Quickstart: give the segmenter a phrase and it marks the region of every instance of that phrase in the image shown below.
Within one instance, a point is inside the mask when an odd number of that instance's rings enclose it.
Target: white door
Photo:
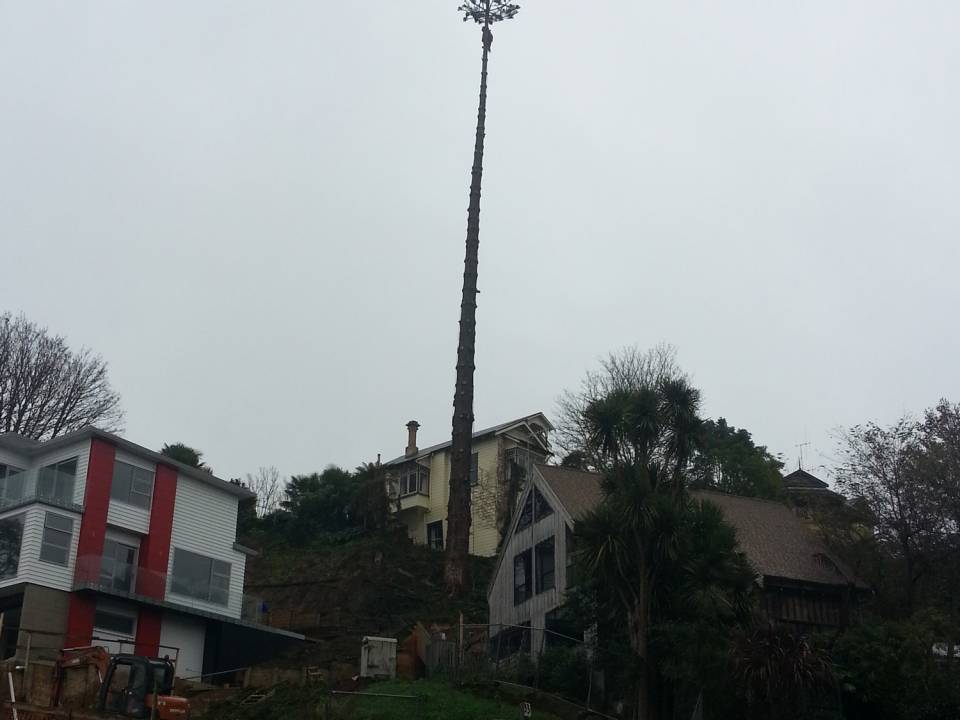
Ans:
[[[162,619],[159,656],[169,655],[171,659],[176,661],[176,676],[180,678],[190,678],[200,676],[202,672],[206,622],[201,619],[189,616],[165,612]]]

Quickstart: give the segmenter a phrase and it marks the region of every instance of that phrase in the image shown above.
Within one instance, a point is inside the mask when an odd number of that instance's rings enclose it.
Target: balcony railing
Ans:
[[[265,616],[265,607],[262,598],[241,593],[232,593],[227,589],[204,587],[174,575],[151,570],[118,561],[108,556],[84,556],[77,558],[73,589],[91,589],[117,596],[149,602],[159,602],[239,619],[246,622],[262,624]]]
[[[65,507],[74,507],[74,492],[76,480],[74,475],[61,472],[51,468],[38,468],[19,472],[0,479],[0,510],[39,500]]]

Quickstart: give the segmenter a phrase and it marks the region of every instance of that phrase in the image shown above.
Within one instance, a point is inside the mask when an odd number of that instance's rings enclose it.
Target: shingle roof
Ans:
[[[577,519],[600,503],[603,497],[600,481],[600,475],[594,473],[541,464],[537,464],[536,469],[557,496],[571,517]]]
[[[798,469],[783,477],[783,483],[784,487],[789,489],[793,488],[812,489],[824,489],[828,488],[828,484],[815,476],[801,469]]]
[[[813,532],[784,504],[774,501],[730,495],[712,491],[701,490],[690,493],[696,498],[709,501],[720,508],[725,518],[736,530],[738,544],[753,568],[762,576],[830,585],[852,584],[863,588],[867,587],[839,558],[833,555]]]
[[[711,502],[720,508],[726,520],[736,531],[738,545],[755,571],[765,577],[829,585],[854,585],[861,588],[867,587],[841,560],[830,552],[819,538],[786,505],[775,501],[731,495],[705,490],[691,491],[693,497]],[[537,465],[537,470],[572,517],[577,519],[602,501],[601,476],[597,473],[577,471],[548,465]]]
[[[513,427],[535,419],[545,424],[547,430],[553,430],[553,426],[543,413],[538,412],[519,418],[473,432],[472,437],[475,440],[487,435],[499,433]],[[419,450],[416,455],[409,457],[403,454],[382,464],[386,466],[396,465],[412,459],[426,457],[440,450],[447,448],[452,444],[452,440],[447,441]]]

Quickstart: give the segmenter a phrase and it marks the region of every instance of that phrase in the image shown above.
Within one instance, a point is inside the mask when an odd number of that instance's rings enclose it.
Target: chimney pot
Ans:
[[[418,454],[417,439],[417,432],[420,426],[418,422],[414,420],[410,420],[406,426],[408,430],[408,439],[407,446],[405,450],[405,457],[412,457]]]

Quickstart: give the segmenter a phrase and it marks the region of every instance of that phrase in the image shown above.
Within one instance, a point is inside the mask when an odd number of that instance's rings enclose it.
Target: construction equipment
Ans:
[[[137,719],[164,720],[184,720],[190,716],[189,700],[173,694],[175,664],[168,658],[154,658],[128,654],[111,655],[105,648],[97,646],[63,649],[55,664],[52,703],[54,708],[60,707],[64,673],[69,669],[84,666],[92,666],[96,668],[100,684],[97,698],[96,711],[104,717],[115,716]]]

